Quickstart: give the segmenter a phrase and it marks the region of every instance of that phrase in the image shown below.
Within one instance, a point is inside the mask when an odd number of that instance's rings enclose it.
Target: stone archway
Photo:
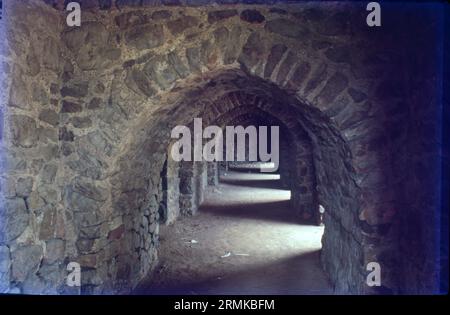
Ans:
[[[326,226],[330,226],[325,235],[324,246],[334,246],[329,243],[338,241],[342,238],[352,239],[361,237],[360,231],[353,229],[351,235],[344,236],[338,227],[341,219],[350,222],[357,222],[358,210],[358,201],[355,188],[353,198],[341,200],[343,208],[328,207],[336,196],[327,191],[321,190],[320,176],[333,176],[329,173],[336,171],[336,166],[344,165],[346,157],[342,152],[348,150],[344,142],[340,142],[335,133],[331,132],[335,127],[318,111],[289,94],[285,93],[273,84],[249,75],[242,71],[232,69],[215,72],[215,77],[206,81],[204,85],[196,85],[194,88],[196,92],[192,94],[192,86],[175,91],[182,94],[178,103],[168,104],[160,111],[153,113],[150,119],[159,123],[151,123],[147,120],[141,119],[142,131],[138,137],[134,131],[131,139],[127,141],[128,147],[126,152],[118,161],[117,177],[113,181],[122,183],[123,187],[113,194],[119,198],[111,200],[113,204],[119,204],[129,211],[134,211],[134,214],[123,214],[123,221],[135,220],[155,211],[152,205],[158,204],[160,194],[157,183],[160,170],[163,166],[159,161],[165,153],[171,129],[176,125],[189,125],[194,117],[201,117],[208,121],[210,114],[214,122],[217,116],[225,118],[228,112],[233,118],[233,113],[246,108],[256,112],[260,111],[270,114],[293,131],[297,139],[301,139],[302,130],[307,129],[315,139],[320,137],[329,141],[333,150],[342,154],[333,156],[334,164],[326,165],[319,168],[318,193],[327,210]],[[152,237],[146,230],[142,233],[133,228],[130,223],[123,223],[130,226],[124,230],[130,235],[128,241],[132,242],[133,237],[139,239],[138,243],[145,243],[147,237]],[[126,257],[136,255],[132,265],[138,266],[137,261],[141,261],[141,268],[146,271],[153,265],[152,261],[145,263],[134,248]],[[344,178],[351,180],[353,170],[348,169],[347,173],[340,174],[341,181],[335,183],[335,188],[339,190]],[[325,264],[331,255],[347,255],[345,249],[341,252],[324,251],[323,259]],[[238,88],[240,83],[245,87],[245,93],[223,93],[233,87]],[[130,187],[136,186],[133,182],[146,183],[146,190],[139,187],[130,193]],[[357,253],[359,249],[362,256],[362,245],[357,243],[347,245]],[[320,154],[322,144],[316,142],[313,155]],[[249,95],[253,100],[253,105],[249,105],[249,96],[248,92],[253,85],[255,95]],[[270,95],[267,91],[276,92],[276,101]],[[135,281],[140,280],[136,269]],[[335,215],[339,218],[339,222],[333,222]],[[143,248],[142,252],[147,253],[149,249]],[[191,178],[195,181],[196,176],[192,173]],[[347,183],[346,189],[353,189]],[[311,116],[305,119],[306,113]],[[127,244],[121,248],[127,249]],[[345,272],[360,272],[346,270]],[[359,270],[363,266],[355,267]]]
[[[290,188],[293,194],[292,199],[293,208],[298,210],[299,218],[305,221],[316,222],[318,205],[317,203],[316,178],[313,160],[311,139],[301,125],[288,115],[283,115],[277,118],[268,111],[254,105],[263,100],[255,96],[249,95],[244,92],[232,92],[228,96],[236,107],[230,109],[225,113],[216,118],[212,124],[217,124],[223,128],[228,123],[238,125],[249,119],[259,118],[259,121],[265,121],[267,126],[278,126],[281,128],[280,143],[280,162],[279,169],[281,176],[282,183],[286,188]]]
[[[377,32],[362,26],[366,12],[360,4],[290,3],[259,5],[235,4],[199,7],[191,6],[127,6],[120,3],[108,8],[109,15],[92,6],[85,7],[86,15],[81,27],[72,29],[65,26],[63,13],[36,0],[5,3],[5,46],[1,49],[2,66],[10,75],[3,81],[8,91],[1,114],[5,121],[2,133],[2,197],[0,248],[6,269],[0,271],[1,291],[32,293],[80,293],[80,289],[64,287],[65,262],[79,261],[85,275],[81,293],[127,292],[157,261],[158,229],[158,210],[161,194],[159,183],[173,123],[188,124],[192,116],[213,117],[249,103],[279,120],[296,134],[302,129],[311,141],[318,200],[324,207],[327,230],[324,237],[322,260],[337,292],[365,293],[411,291],[404,286],[409,283],[412,291],[420,291],[424,286],[420,280],[408,280],[407,271],[427,283],[427,288],[435,288],[434,280],[427,276],[435,272],[433,256],[438,244],[432,231],[425,227],[421,236],[410,246],[410,234],[404,224],[436,226],[436,216],[422,214],[423,205],[436,209],[424,191],[414,200],[408,192],[418,190],[417,176],[432,183],[416,160],[422,157],[420,140],[434,133],[432,115],[420,106],[434,96],[433,62],[438,59],[430,52],[411,57],[407,48],[416,48],[417,37],[426,44],[433,38],[427,35],[430,29],[406,30],[411,15],[397,8],[385,13],[386,18],[398,24],[389,32]],[[375,290],[364,284],[365,264],[378,260],[384,269],[383,286]],[[426,252],[426,259],[409,262],[399,258],[400,253]],[[406,85],[417,86],[423,83],[429,89],[422,96],[411,92]],[[406,204],[409,208],[399,215],[399,209]],[[414,75],[425,71],[423,80]]]

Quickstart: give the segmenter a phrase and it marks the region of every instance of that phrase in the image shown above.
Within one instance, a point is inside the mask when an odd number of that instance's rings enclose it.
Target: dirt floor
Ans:
[[[170,226],[161,226],[160,237],[159,264],[148,278],[143,280],[134,292],[138,294],[320,294],[331,294],[332,290],[320,266],[319,259],[323,227],[298,224],[293,211],[289,206],[290,191],[277,189],[278,175],[230,172],[221,178],[221,183],[208,192],[198,214],[192,217],[182,217]]]

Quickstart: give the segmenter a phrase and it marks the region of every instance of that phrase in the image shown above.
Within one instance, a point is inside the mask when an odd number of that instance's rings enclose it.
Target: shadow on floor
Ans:
[[[313,251],[267,264],[245,268],[226,275],[218,275],[214,277],[202,279],[198,277],[191,277],[197,280],[185,279],[177,279],[175,283],[168,283],[152,287],[145,286],[138,287],[133,294],[170,295],[241,295],[245,294],[278,295],[333,294],[331,288],[323,286],[322,282],[327,281],[322,273],[314,272],[321,269],[318,265],[320,251]],[[231,256],[223,259],[242,259],[239,257],[235,257]],[[303,283],[300,289],[298,285],[299,280]],[[252,257],[245,257],[245,259],[252,259]],[[321,281],[317,281],[319,276]]]
[[[234,172],[229,172],[218,185],[207,191],[205,200],[195,216],[179,218],[173,225],[161,227],[160,234],[161,247],[159,251],[159,264],[137,287],[133,294],[174,295],[191,295],[204,294],[227,295],[250,294],[332,294],[332,290],[320,265],[320,240],[324,230],[320,227],[301,224],[294,209],[290,208],[290,191],[278,188],[279,182],[273,174],[253,174]]]
[[[263,202],[241,205],[235,205],[225,204],[221,205],[217,204],[213,205],[209,204],[205,204],[200,207],[199,211],[212,214],[217,216],[232,217],[243,219],[250,219],[267,221],[292,223],[299,222],[300,224],[300,219],[290,207],[290,200],[282,200],[284,201]]]
[[[280,188],[281,184],[279,179],[260,180],[256,179],[249,180],[235,179],[231,178],[221,177],[221,183],[226,184],[237,186],[249,187],[254,188],[271,188],[273,189]]]

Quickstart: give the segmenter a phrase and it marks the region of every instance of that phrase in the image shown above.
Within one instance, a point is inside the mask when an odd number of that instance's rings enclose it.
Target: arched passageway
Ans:
[[[142,119],[142,132],[134,138],[122,160],[123,169],[119,170],[117,174],[125,177],[117,181],[123,183],[125,191],[115,195],[122,198],[129,195],[130,179],[136,181],[138,177],[143,177],[142,181],[149,182],[155,181],[153,168],[160,162],[159,168],[165,170],[164,158],[171,140],[168,136],[173,128],[178,125],[192,126],[194,118],[201,118],[205,126],[217,125],[223,128],[229,125],[239,125],[254,124],[258,126],[272,124],[279,126],[284,139],[280,143],[280,172],[288,175],[288,182],[284,184],[290,189],[289,207],[295,214],[298,222],[313,224],[319,220],[319,202],[330,214],[325,214],[325,226],[323,263],[331,256],[344,254],[333,251],[329,244],[341,238],[356,240],[361,237],[357,229],[351,229],[352,237],[336,227],[341,223],[333,222],[337,218],[345,220],[349,223],[357,221],[358,195],[339,198],[342,207],[336,208],[335,195],[325,190],[321,190],[321,181],[339,170],[342,181],[331,187],[339,191],[344,189],[351,190],[353,171],[345,166],[348,148],[331,122],[316,109],[281,90],[276,85],[236,69],[226,69],[215,73],[205,82],[176,91],[178,101],[164,107],[164,110],[153,113],[150,121]],[[208,170],[215,167],[208,167],[207,162],[182,162],[179,167],[179,197],[180,213],[195,215],[205,196],[208,180]],[[154,203],[160,203],[161,187],[167,180],[157,181],[154,187],[149,186],[147,191],[142,191],[145,195],[155,199]],[[317,166],[314,162],[314,157],[322,154],[332,162]],[[149,237],[146,230],[143,234],[133,231],[130,237],[141,239]],[[356,254],[359,247],[362,256],[362,246],[356,242],[342,245],[352,247]],[[142,195],[142,210],[148,200]],[[130,220],[140,216],[136,213],[129,215]],[[227,165],[228,173],[234,166]],[[158,135],[166,134],[165,139]],[[127,220],[128,214],[123,219]]]
[[[228,126],[258,127],[265,126],[280,126],[279,156],[280,166],[276,172],[261,172],[262,162],[249,162],[249,136],[245,144],[245,162],[173,162],[169,157],[163,168],[164,175],[161,179],[163,198],[162,202],[167,214],[160,218],[162,223],[174,223],[160,229],[160,244],[159,261],[155,271],[146,276],[134,292],[141,294],[201,294],[238,294],[242,293],[257,294],[324,294],[333,292],[320,263],[320,253],[323,228],[311,225],[318,222],[319,217],[311,140],[303,129],[291,130],[278,119],[254,105],[255,97],[234,92],[227,96],[235,100],[236,106],[215,118],[210,124],[217,125],[224,129]],[[171,200],[176,200],[188,216],[174,222],[180,211],[170,206]],[[288,281],[291,274],[298,274],[302,281]],[[223,163],[227,166],[220,174],[216,171],[218,163]],[[180,174],[181,181],[177,179],[179,175],[169,170],[180,168],[185,170]],[[204,180],[210,174],[213,180]],[[212,169],[212,175],[207,172]]]
[[[290,191],[282,187],[278,174],[258,173],[253,168],[250,174],[241,163],[238,171],[231,169],[221,176],[219,185],[209,188],[204,201],[195,216],[182,217],[172,225],[160,227],[160,240],[159,261],[153,272],[143,279],[134,291],[135,294],[290,294],[331,294],[333,290],[320,264],[321,239],[324,227],[307,224],[301,224],[290,202]]]
[[[73,28],[65,23],[66,13],[57,1],[24,0],[4,2],[0,54],[4,92],[0,114],[0,185],[0,292],[98,294],[131,292],[143,278],[156,272],[159,252],[163,253],[160,230],[200,219],[210,191],[231,183],[218,180],[233,171],[231,163],[177,162],[170,160],[171,130],[178,125],[190,126],[195,118],[202,118],[204,125],[279,124],[282,136],[280,161],[281,191],[290,190],[288,208],[295,226],[316,228],[322,208],[324,227],[320,255],[315,255],[335,292],[365,294],[378,293],[437,292],[439,239],[432,227],[441,226],[436,194],[439,153],[439,106],[422,106],[436,101],[440,86],[436,73],[441,59],[439,50],[422,50],[416,47],[436,47],[435,9],[427,7],[417,11],[387,5],[382,17],[390,27],[377,29],[366,27],[366,8],[360,3],[308,3],[240,1],[195,7],[190,1],[121,1],[83,2],[83,25]],[[383,271],[382,286],[372,288],[365,283],[368,263],[378,261]],[[79,262],[84,277],[80,287],[65,286],[68,262]],[[291,288],[301,288],[301,278],[293,274],[296,284]]]

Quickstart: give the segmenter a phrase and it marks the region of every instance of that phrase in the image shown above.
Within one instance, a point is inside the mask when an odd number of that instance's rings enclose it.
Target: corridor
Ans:
[[[160,236],[159,262],[151,274],[142,281],[135,291],[135,294],[331,294],[332,290],[320,265],[321,238],[323,231],[323,227],[299,224],[294,211],[289,207],[290,191],[279,189],[279,175],[250,172],[243,167],[238,170],[232,170],[222,175],[219,185],[209,188],[204,201],[196,215],[191,217],[182,217],[174,223],[168,226],[161,225]]]

